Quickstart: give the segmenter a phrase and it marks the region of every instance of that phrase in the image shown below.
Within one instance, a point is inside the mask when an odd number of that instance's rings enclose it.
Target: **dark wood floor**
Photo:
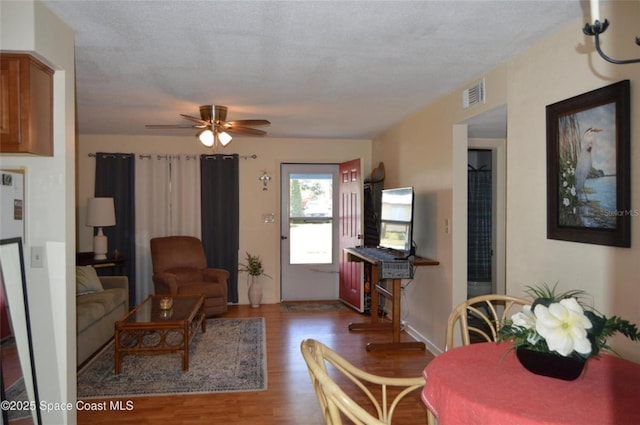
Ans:
[[[247,306],[232,306],[226,317],[265,317],[266,323],[268,390],[259,392],[223,393],[204,395],[141,397],[132,398],[132,411],[78,412],[78,424],[96,425],[109,424],[134,425],[158,423],[177,425],[186,424],[323,425],[322,417],[299,346],[303,338],[314,338],[333,348],[354,364],[376,374],[390,376],[419,376],[426,365],[434,357],[427,351],[406,351],[370,353],[365,350],[366,343],[373,341],[388,342],[392,336],[386,332],[348,332],[348,324],[357,321],[368,321],[370,317],[361,315],[351,310],[345,311],[304,313],[282,312],[276,303],[255,308]],[[394,418],[394,425],[426,424],[426,411],[417,391],[403,402]],[[403,333],[402,340],[412,340],[410,336]]]

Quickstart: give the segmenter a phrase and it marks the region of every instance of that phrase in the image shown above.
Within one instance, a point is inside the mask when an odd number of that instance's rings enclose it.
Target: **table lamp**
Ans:
[[[94,260],[103,260],[107,259],[108,245],[107,237],[103,234],[103,227],[110,226],[114,226],[116,222],[115,218],[114,201],[112,197],[98,197],[94,198],[89,198],[87,206],[86,226],[94,227],[98,227],[98,232],[93,239]]]

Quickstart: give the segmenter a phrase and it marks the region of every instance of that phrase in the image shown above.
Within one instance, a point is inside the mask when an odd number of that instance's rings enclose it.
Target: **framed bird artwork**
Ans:
[[[577,242],[624,247],[630,247],[630,228],[631,216],[640,215],[640,210],[632,210],[630,203],[630,80],[625,80],[546,106],[547,147],[547,238]]]

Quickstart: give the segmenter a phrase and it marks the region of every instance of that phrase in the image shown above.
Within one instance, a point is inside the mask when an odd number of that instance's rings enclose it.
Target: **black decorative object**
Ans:
[[[583,33],[586,35],[595,37],[595,43],[596,49],[602,58],[611,63],[616,64],[627,64],[638,63],[640,62],[640,58],[637,59],[621,60],[614,59],[606,55],[602,50],[600,46],[600,42],[599,35],[607,29],[609,25],[609,22],[606,18],[603,23],[596,19],[593,24],[586,23],[583,29]],[[638,46],[640,46],[640,37],[636,37],[635,41]]]
[[[517,357],[520,362],[526,369],[535,374],[555,378],[569,381],[577,379],[581,375],[586,364],[586,359],[580,359],[572,357],[564,357],[559,355],[543,352],[530,350],[519,346],[516,350]]]

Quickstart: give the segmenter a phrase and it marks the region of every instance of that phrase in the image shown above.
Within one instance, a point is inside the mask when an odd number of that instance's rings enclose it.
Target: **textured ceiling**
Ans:
[[[190,134],[190,130],[147,130],[145,124],[190,124],[178,114],[199,115],[200,104],[217,104],[229,107],[228,119],[269,119],[273,125],[265,128],[271,137],[372,138],[454,89],[498,65],[553,32],[583,18],[589,10],[577,0],[535,1],[124,1],[74,1],[43,0],[51,10],[75,30],[78,125],[80,134]],[[474,120],[474,126],[482,126],[482,120]]]

